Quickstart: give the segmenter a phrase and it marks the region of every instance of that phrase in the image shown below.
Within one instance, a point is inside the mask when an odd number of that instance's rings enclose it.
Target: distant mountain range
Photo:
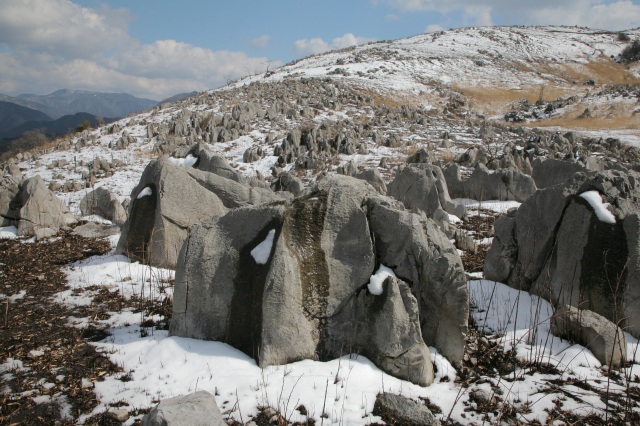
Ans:
[[[62,89],[47,95],[22,94],[14,97],[0,94],[0,101],[9,102],[25,107],[40,111],[55,119],[80,112],[88,113],[96,116],[109,117],[123,117],[153,107],[159,103],[155,100],[140,98],[124,93],[107,93],[79,90]]]

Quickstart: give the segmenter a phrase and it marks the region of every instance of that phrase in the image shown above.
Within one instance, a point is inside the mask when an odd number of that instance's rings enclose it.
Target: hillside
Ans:
[[[30,121],[38,121],[42,122],[51,121],[52,118],[39,111],[8,102],[0,101],[0,138],[4,137],[3,133]]]
[[[158,401],[200,390],[211,392],[229,424],[323,424],[393,424],[393,419],[373,407],[379,392],[400,394],[428,408],[442,424],[634,424],[640,420],[637,314],[620,318],[612,334],[625,342],[623,362],[606,361],[589,343],[559,332],[554,319],[561,306],[517,273],[537,261],[559,282],[616,277],[597,291],[640,277],[638,173],[640,169],[640,65],[614,61],[627,44],[616,33],[573,27],[485,27],[452,30],[360,46],[308,57],[269,71],[57,140],[51,148],[21,153],[5,165],[0,205],[18,191],[17,179],[39,177],[80,222],[48,238],[18,237],[20,225],[2,227],[2,248],[13,260],[0,264],[0,285],[8,310],[0,340],[0,376],[5,382],[0,422],[25,423],[40,418],[63,424],[134,424]],[[170,323],[179,324],[171,303],[210,308],[243,331],[220,341],[198,340],[218,327],[204,308],[193,315],[207,325],[201,334],[169,334]],[[288,361],[264,367],[258,360],[292,348],[283,344],[268,354],[252,352],[271,323],[278,325],[269,340],[304,330]],[[126,206],[129,217],[109,220],[87,211],[86,195],[98,187],[113,193],[108,206]],[[317,344],[343,324],[361,326],[338,348]],[[359,352],[370,334],[375,345],[389,345],[395,364]],[[422,382],[399,377],[418,359],[434,371]],[[394,338],[421,328],[418,355]],[[41,327],[20,325],[34,312],[51,325],[49,334]],[[363,300],[368,317],[338,316]],[[591,180],[601,195],[588,201],[579,193]],[[505,277],[485,280],[487,263]],[[73,233],[79,228],[101,238],[86,240]],[[438,286],[438,300],[419,286]],[[279,315],[262,320],[263,312],[280,308]],[[308,357],[295,352],[306,345],[312,348]],[[543,169],[545,163],[563,169],[558,173]],[[633,41],[640,29],[625,31]],[[211,293],[198,294],[198,284]],[[596,220],[603,212],[610,222]],[[375,332],[392,330],[386,338]]]

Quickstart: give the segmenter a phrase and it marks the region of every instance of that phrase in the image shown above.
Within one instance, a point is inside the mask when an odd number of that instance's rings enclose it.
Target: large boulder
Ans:
[[[567,161],[550,158],[545,160],[538,159],[534,161],[533,168],[531,175],[535,182],[537,188],[542,189],[564,183],[574,175],[579,172],[586,172],[587,170],[584,164],[576,161]]]
[[[638,259],[640,248],[640,191],[637,174],[612,171],[591,174],[577,173],[565,183],[540,190],[521,205],[518,210],[495,222],[495,235],[492,246],[485,260],[485,278],[504,282],[515,288],[530,291],[547,299],[557,306],[569,305],[592,311],[623,327],[636,336],[640,335],[640,267]]]
[[[614,368],[618,368],[626,361],[627,351],[627,344],[623,330],[613,323],[602,316],[592,311],[566,305],[556,310],[552,319],[553,333],[587,347],[600,362]]]
[[[39,175],[31,178],[22,180],[19,184],[5,181],[0,188],[0,214],[3,219],[2,226],[8,226],[12,225],[17,227],[17,234],[21,236],[33,236],[38,233],[56,233],[59,229],[75,223],[75,219],[63,201],[56,197],[54,193],[49,190],[43,179]]]
[[[148,163],[137,186],[132,191],[128,217],[117,246],[118,252],[127,254],[133,258],[163,267],[175,267],[178,254],[191,226],[204,221],[209,218],[221,216],[230,209],[250,205],[254,205],[286,199],[285,195],[279,195],[267,189],[255,188],[215,174],[188,167],[175,166],[166,157]]]
[[[213,395],[206,391],[199,391],[194,393],[163,400],[147,414],[142,418],[142,426],[227,426]]]
[[[126,212],[116,195],[106,188],[102,187],[99,187],[84,196],[80,202],[80,208],[82,215],[98,215],[119,225],[122,225],[126,219]]]
[[[400,206],[389,198],[381,197],[367,182],[343,176],[332,175],[317,183],[314,189],[289,203],[276,203],[233,209],[221,217],[193,226],[180,254],[177,266],[171,334],[181,336],[224,341],[254,357],[260,365],[282,364],[304,359],[327,359],[339,356],[349,349],[367,356],[389,373],[425,386],[432,382],[433,373],[427,345],[433,345],[456,363],[462,359],[463,333],[466,329],[468,296],[459,257],[451,244],[430,220],[405,212],[408,227],[420,227],[413,231],[424,236],[411,247],[421,254],[413,261],[422,274],[429,269],[431,277],[423,277],[399,267],[399,277],[385,280],[378,295],[368,291],[368,284],[376,268],[387,261],[399,263],[399,252],[384,258],[385,238],[392,238],[399,247],[405,235],[388,235],[376,228],[383,226],[380,212],[373,212],[371,206],[384,203],[396,210]],[[445,286],[452,295],[462,291],[463,306],[447,304],[453,298],[441,294]],[[447,274],[439,268],[447,266],[447,253],[456,254],[450,266],[455,270]],[[441,323],[439,330],[424,331],[423,323],[431,327]],[[431,239],[426,238],[424,227],[429,227]],[[450,321],[458,326],[456,335]]]
[[[455,198],[469,198],[477,200],[510,200],[522,202],[534,193],[537,189],[534,180],[529,176],[515,169],[501,169],[493,171],[489,170],[484,164],[479,163],[475,168],[470,177],[466,179],[461,178],[460,170],[458,165],[454,164],[450,166],[443,171],[449,190],[450,195]]]

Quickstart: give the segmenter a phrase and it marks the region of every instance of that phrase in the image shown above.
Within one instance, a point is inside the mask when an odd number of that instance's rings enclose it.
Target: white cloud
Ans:
[[[429,33],[434,32],[442,31],[445,29],[439,25],[435,24],[431,24],[426,27],[425,32]]]
[[[296,40],[294,43],[294,50],[297,55],[307,55],[316,54],[331,50],[340,49],[356,45],[364,44],[375,40],[376,39],[356,36],[351,33],[347,33],[342,36],[333,39],[331,44],[320,38],[304,39]]]
[[[496,22],[507,24],[544,25],[558,24],[587,26],[594,28],[613,30],[629,29],[637,26],[640,21],[640,5],[630,0],[548,0],[526,1],[500,0],[452,0],[444,2],[437,0],[385,0],[388,4],[400,10],[411,12],[421,11],[428,12],[438,12],[444,14],[460,13],[464,21],[457,25],[490,25]]]
[[[251,40],[251,45],[258,48],[262,49],[266,49],[270,40],[270,36],[268,35],[262,35],[262,36],[255,38]]]
[[[84,8],[68,0],[13,0],[2,7],[0,18],[0,92],[14,94],[26,92],[35,93],[47,93],[62,88],[125,92],[158,100],[177,93],[217,87],[232,79],[280,65],[263,57],[250,57],[245,52],[216,51],[173,40],[160,40],[145,45],[129,35],[128,27],[131,17],[126,9],[111,9],[105,6],[96,9]],[[261,42],[269,43],[267,35]]]

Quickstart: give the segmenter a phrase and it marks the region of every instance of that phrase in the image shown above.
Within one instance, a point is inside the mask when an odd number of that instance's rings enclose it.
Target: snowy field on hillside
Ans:
[[[329,424],[366,425],[381,419],[371,414],[376,396],[379,392],[394,392],[414,399],[425,398],[442,409],[438,417],[465,423],[484,420],[500,423],[505,410],[477,413],[477,402],[470,395],[477,390],[484,390],[502,401],[503,407],[515,407],[516,417],[520,422],[547,421],[553,408],[559,406],[582,417],[594,413],[602,416],[607,407],[600,396],[604,387],[608,387],[610,393],[624,395],[625,387],[608,379],[600,364],[588,349],[553,336],[550,331],[551,307],[546,301],[495,282],[476,280],[469,283],[473,319],[484,338],[496,343],[506,351],[513,349],[517,363],[509,374],[487,373],[478,385],[462,386],[455,380],[461,374],[432,347],[431,354],[437,370],[435,384],[424,388],[386,375],[363,356],[348,355],[326,362],[307,360],[286,365],[260,368],[252,358],[224,343],[168,336],[168,332],[139,325],[150,319],[132,311],[112,312],[110,318],[96,325],[107,326],[110,336],[94,345],[123,369],[122,373],[95,381],[95,392],[101,402],[93,414],[110,410],[113,404],[124,402],[127,409],[152,407],[160,400],[205,389],[213,394],[225,415],[246,422],[262,407],[269,406],[278,409],[290,422],[311,419]],[[71,290],[56,295],[55,300],[73,306],[90,303],[97,286],[131,297],[161,299],[172,296],[172,289],[166,284],[173,279],[173,272],[131,262],[122,256],[104,254],[65,266]],[[640,371],[635,364],[620,373],[630,381],[637,380]],[[635,358],[639,343],[627,334],[630,360]],[[69,318],[74,326],[85,327],[93,322],[91,318]],[[295,409],[302,405],[306,408],[308,418]]]

